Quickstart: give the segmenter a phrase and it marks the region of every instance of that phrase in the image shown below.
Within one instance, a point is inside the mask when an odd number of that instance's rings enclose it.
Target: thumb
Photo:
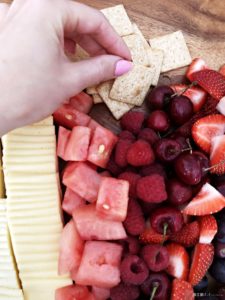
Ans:
[[[128,72],[132,69],[133,65],[130,61],[123,60],[123,59],[117,56],[109,55],[103,55],[95,57],[89,59],[74,63],[71,62],[67,63],[65,70],[65,75],[64,79],[68,89],[68,92],[72,95],[76,94],[86,88],[117,77],[122,75]]]

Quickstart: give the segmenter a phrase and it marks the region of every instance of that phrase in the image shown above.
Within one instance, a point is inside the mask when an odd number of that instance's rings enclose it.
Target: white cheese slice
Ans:
[[[28,126],[16,129],[10,132],[9,135],[19,135],[21,138],[22,141],[23,136],[55,136],[55,127],[53,126],[35,126],[29,125],[31,126]]]
[[[40,126],[49,125],[53,125],[53,116],[50,116],[38,122],[32,124],[32,126]]]

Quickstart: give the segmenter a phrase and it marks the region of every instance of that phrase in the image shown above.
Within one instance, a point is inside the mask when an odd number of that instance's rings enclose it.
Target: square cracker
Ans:
[[[102,83],[97,87],[98,91],[102,98],[104,102],[115,118],[115,119],[119,120],[124,114],[133,108],[133,105],[131,105],[113,100],[109,97],[109,94],[113,84],[113,80]]]
[[[100,95],[98,94],[92,94],[94,104],[104,103],[103,102],[103,101]],[[97,92],[97,89],[96,90]]]
[[[143,34],[136,23],[132,23],[134,32],[134,34],[138,35],[142,40],[145,48],[148,49],[150,48],[150,46],[145,38]]]
[[[82,48],[78,45],[76,47],[76,51],[74,55],[70,56],[71,60],[75,62],[81,61],[86,59],[90,58],[90,55]]]
[[[155,72],[154,76],[152,80],[152,85],[155,86],[158,84],[159,79],[161,71],[164,56],[164,52],[161,50],[157,49],[153,49],[149,48],[148,51],[150,66],[155,68]]]
[[[146,48],[145,47],[142,39],[139,35],[133,34],[123,37],[123,39],[124,41],[130,50],[131,54],[132,60],[135,64],[146,66],[149,66],[149,60]]]
[[[131,22],[123,5],[122,4],[116,6],[103,9],[101,11],[105,16],[116,31],[120,36],[124,36],[129,35],[133,33],[133,27]]]
[[[164,51],[164,57],[161,71],[164,72],[168,71],[189,65],[191,63],[192,59],[189,52],[188,48],[183,35],[182,31],[178,31],[167,35],[150,39],[150,44],[153,49],[159,49]]]
[[[114,83],[110,93],[110,97],[115,100],[138,106],[141,106],[147,94],[151,84],[155,72],[154,68],[147,67],[138,65],[134,65],[133,69],[128,73],[117,78]]]

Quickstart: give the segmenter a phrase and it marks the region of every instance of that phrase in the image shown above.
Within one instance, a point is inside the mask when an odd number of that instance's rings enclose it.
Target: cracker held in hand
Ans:
[[[133,69],[128,73],[122,76],[117,78],[114,83],[110,93],[110,98],[126,103],[131,104],[138,106],[141,106],[147,94],[153,79],[155,71],[154,68],[147,67],[138,65],[134,65]]]
[[[102,83],[97,87],[98,91],[104,102],[115,118],[118,120],[127,112],[133,108],[133,106],[125,103],[120,102],[113,100],[109,97],[109,94],[113,84],[113,80]]]
[[[116,6],[103,9],[101,11],[105,16],[108,20],[112,26],[120,36],[124,36],[129,35],[133,33],[133,27],[131,22],[123,5],[118,5]]]
[[[153,77],[152,81],[152,85],[155,86],[158,84],[159,79],[161,71],[164,56],[164,52],[161,50],[157,49],[153,49],[149,48],[148,51],[148,55],[151,68],[152,67],[154,67],[155,71],[154,77]]]
[[[178,31],[167,35],[150,39],[150,44],[153,49],[159,49],[164,51],[164,57],[161,71],[164,72],[168,71],[189,65],[191,63],[192,59],[185,41],[182,31]]]
[[[132,60],[135,64],[137,64],[145,66],[149,66],[149,60],[146,49],[143,42],[142,38],[139,35],[133,34],[123,37],[123,39],[124,41],[130,50],[131,54]]]

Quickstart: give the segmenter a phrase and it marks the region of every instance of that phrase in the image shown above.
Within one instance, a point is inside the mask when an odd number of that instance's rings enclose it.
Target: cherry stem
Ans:
[[[188,86],[184,88],[184,89],[179,92],[175,92],[171,97],[171,98],[175,98],[174,97],[183,95],[188,89],[192,88],[192,87],[197,85],[197,82],[193,81],[195,82],[193,82]]]
[[[163,245],[166,239],[166,236],[168,227],[168,223],[164,223],[163,226],[163,239],[161,244]]]
[[[217,164],[214,165],[208,168],[203,168],[203,171],[206,172],[207,172],[219,166],[224,164],[225,162],[225,160],[223,160]]]
[[[150,300],[153,300],[156,294],[157,290],[159,286],[159,283],[154,283],[153,286],[152,294],[151,295]]]

